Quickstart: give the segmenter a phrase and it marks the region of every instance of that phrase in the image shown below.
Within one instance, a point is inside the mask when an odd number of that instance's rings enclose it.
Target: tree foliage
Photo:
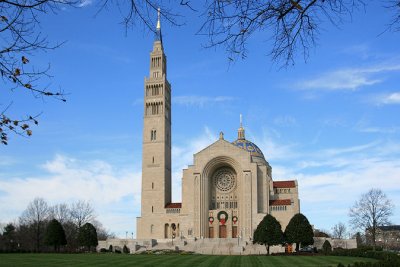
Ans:
[[[375,249],[376,243],[376,235],[378,227],[390,224],[389,219],[393,212],[394,206],[391,200],[387,198],[386,194],[379,189],[370,189],[367,193],[363,194],[360,198],[350,209],[349,213],[350,219],[350,223],[354,228],[363,231],[367,231],[367,234],[371,236],[372,245]]]
[[[6,252],[14,251],[17,245],[16,242],[17,235],[16,234],[16,228],[12,223],[8,223],[3,229],[3,232],[1,236],[1,240],[3,244],[3,250],[8,251]]]
[[[46,36],[41,35],[39,16],[43,14],[57,10],[62,6],[69,5],[73,5],[78,1],[72,0],[10,0],[6,1],[0,1],[0,72],[3,89],[7,89],[17,94],[32,94],[34,98],[52,97],[66,102],[65,97],[63,92],[53,87],[43,84],[49,84],[49,65],[40,67],[38,62],[31,58],[32,55],[41,51],[47,51],[57,48],[60,44],[52,45],[48,42]],[[32,136],[32,124],[38,125],[37,115],[29,115],[23,118],[15,118],[10,110],[13,102],[0,107],[0,140],[1,144],[7,145],[9,132],[25,136]]]
[[[256,229],[254,233],[253,239],[253,243],[259,243],[257,244],[265,245],[267,249],[267,254],[269,254],[269,250],[270,246],[275,245],[282,244],[283,242],[283,234],[280,223],[276,220],[276,218],[269,214],[267,214],[259,224]]]
[[[286,240],[289,243],[296,243],[296,251],[300,250],[299,249],[300,244],[303,246],[311,245],[314,243],[313,236],[313,231],[311,226],[308,220],[303,214],[299,213],[295,215],[294,215],[289,222],[285,230],[285,234]]]
[[[304,0],[300,1],[284,0],[234,0],[230,1],[218,0],[210,0],[206,1],[179,1],[179,4],[200,15],[202,19],[202,24],[197,34],[209,37],[205,47],[224,46],[230,60],[238,58],[246,58],[248,42],[253,35],[260,33],[269,41],[265,50],[268,51],[273,61],[285,65],[294,64],[297,55],[303,55],[304,59],[308,58],[310,49],[315,47],[323,22],[327,22],[336,26],[341,25],[346,18],[350,18],[355,11],[364,8],[369,1],[357,0]],[[154,31],[154,16],[157,8],[161,7],[163,18],[175,25],[180,25],[181,16],[172,10],[180,10],[170,1],[166,6],[163,0],[139,0],[137,1],[121,1],[118,5],[120,10],[124,10],[124,25],[133,26],[140,22],[147,30]],[[388,19],[389,28],[395,31],[400,31],[400,0],[381,0],[382,5],[388,8],[388,14],[392,14],[392,19]],[[103,0],[104,6],[114,2],[110,0]]]
[[[52,219],[49,223],[46,230],[45,239],[45,243],[50,246],[54,246],[54,251],[59,251],[61,245],[62,246],[63,246],[67,244],[67,242],[64,230],[60,222],[55,219]]]
[[[79,229],[78,240],[80,245],[82,246],[86,246],[90,252],[91,250],[91,248],[98,245],[98,241],[96,229],[91,223],[86,223],[81,227]]]
[[[48,252],[63,246],[61,251],[70,252],[75,252],[80,248],[80,243],[78,239],[79,229],[77,222],[72,220],[71,214],[72,210],[76,205],[68,205],[64,203],[58,204],[54,206],[49,206],[45,200],[41,198],[37,198],[29,204],[27,208],[22,214],[17,224],[11,224],[4,225],[0,232],[0,251],[16,252],[17,251],[33,252],[35,251]],[[91,214],[91,218],[85,217],[95,226],[98,237],[104,240],[115,235],[108,232],[99,221],[95,220],[94,209],[90,205]],[[64,243],[64,238],[59,239],[60,235],[56,232],[61,231],[60,226],[62,227],[67,244]],[[59,222],[59,226],[54,226],[55,220]],[[84,203],[88,203],[83,201],[79,201],[74,203],[75,204],[79,202]],[[61,221],[58,220],[60,217]]]
[[[322,249],[325,255],[329,254],[332,250],[332,247],[329,241],[328,240],[324,240],[326,241],[323,244]]]

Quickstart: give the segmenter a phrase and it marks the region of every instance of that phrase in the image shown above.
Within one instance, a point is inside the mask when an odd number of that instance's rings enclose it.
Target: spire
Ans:
[[[161,15],[160,8],[158,8],[157,13],[157,18],[158,16],[156,27],[155,37],[155,41],[159,41],[162,42],[161,27],[160,19]]]
[[[158,30],[161,30],[160,21],[160,8],[158,8],[158,13],[157,11],[158,17],[156,29]]]
[[[245,131],[242,125],[242,114],[240,114],[240,126],[238,130],[238,139],[243,139],[241,140],[245,139]]]

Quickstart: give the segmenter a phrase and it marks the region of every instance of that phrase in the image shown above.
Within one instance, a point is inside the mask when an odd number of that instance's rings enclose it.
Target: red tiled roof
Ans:
[[[182,207],[182,203],[170,203],[166,204],[165,208],[180,208]]]
[[[296,186],[295,181],[291,180],[292,181],[274,181],[273,183],[273,187],[276,188],[295,188]]]
[[[270,200],[270,206],[274,206],[287,205],[291,205],[291,200],[289,199],[280,199],[276,200]]]

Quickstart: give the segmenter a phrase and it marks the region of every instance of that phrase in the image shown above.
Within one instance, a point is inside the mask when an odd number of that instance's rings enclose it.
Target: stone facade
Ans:
[[[225,140],[222,132],[219,139],[194,155],[193,164],[183,170],[182,187],[182,203],[171,203],[171,87],[167,79],[167,63],[162,41],[161,28],[158,20],[156,37],[150,57],[150,76],[144,80],[144,115],[143,138],[142,171],[142,193],[141,216],[137,218],[137,239],[142,240],[156,239],[158,243],[164,240],[188,240],[225,238],[226,239],[251,240],[254,230],[265,215],[269,213],[276,217],[284,229],[293,215],[300,212],[300,207],[298,195],[298,185],[296,180],[284,181],[272,181],[272,169],[261,150],[253,143],[245,139],[245,132],[241,121],[238,131],[238,139],[232,142]]]

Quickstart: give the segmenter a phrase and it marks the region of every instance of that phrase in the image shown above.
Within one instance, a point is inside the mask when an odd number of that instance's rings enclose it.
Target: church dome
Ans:
[[[263,159],[265,159],[263,154],[260,148],[252,142],[245,139],[237,139],[236,141],[232,142],[232,144],[249,152],[250,152],[251,156],[259,157]]]
[[[252,142],[245,139],[245,131],[242,125],[242,117],[240,114],[240,126],[238,130],[238,138],[236,141],[232,142],[232,144],[245,150],[249,152],[250,152],[251,156],[253,157],[257,157],[262,159],[265,160],[264,156],[260,148]]]

